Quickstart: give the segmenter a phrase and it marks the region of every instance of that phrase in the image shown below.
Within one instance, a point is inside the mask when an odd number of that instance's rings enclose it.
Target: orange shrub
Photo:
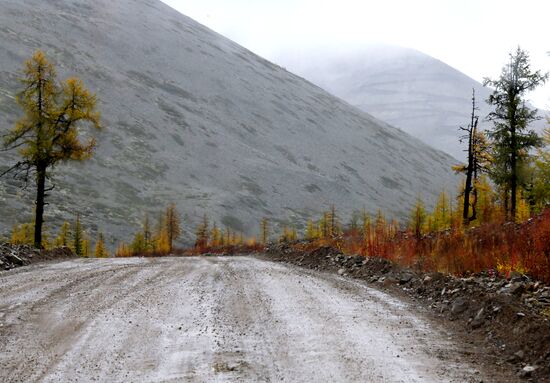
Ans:
[[[546,209],[543,213],[521,224],[505,223],[486,223],[476,228],[469,229],[457,228],[424,235],[421,239],[417,239],[412,232],[398,232],[390,230],[378,230],[378,233],[369,233],[366,237],[356,231],[345,233],[339,237],[314,240],[305,244],[295,245],[298,250],[309,250],[323,246],[332,246],[349,255],[355,254],[385,258],[404,266],[426,271],[436,271],[460,275],[489,271],[507,275],[512,271],[528,274],[537,279],[550,283],[550,209]]]

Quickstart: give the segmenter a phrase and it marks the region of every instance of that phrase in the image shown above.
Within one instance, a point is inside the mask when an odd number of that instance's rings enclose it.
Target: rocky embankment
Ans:
[[[445,321],[447,326],[460,333],[470,343],[487,347],[487,354],[497,356],[495,363],[513,369],[522,378],[536,382],[550,382],[550,286],[531,280],[529,276],[513,273],[507,278],[492,273],[476,274],[461,278],[439,273],[426,273],[401,267],[385,259],[356,256],[347,256],[330,247],[324,247],[309,251],[301,251],[290,245],[275,245],[268,250],[268,255],[271,260],[286,262],[311,269],[334,272],[340,275],[361,279],[380,287],[408,297],[421,305],[438,320]]]
[[[14,268],[28,265],[49,260],[68,258],[72,258],[76,256],[70,248],[66,247],[57,248],[49,250],[39,250],[27,245],[14,245],[6,243],[0,243],[0,271],[5,270],[10,270]]]

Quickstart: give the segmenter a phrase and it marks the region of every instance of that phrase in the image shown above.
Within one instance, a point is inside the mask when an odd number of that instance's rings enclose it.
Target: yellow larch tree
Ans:
[[[99,114],[96,110],[96,96],[89,91],[78,78],[71,78],[58,84],[55,69],[42,51],[38,51],[25,63],[22,81],[23,90],[16,98],[25,115],[18,121],[13,129],[4,136],[3,145],[5,150],[18,149],[21,160],[0,175],[14,172],[27,183],[31,174],[35,178],[36,188],[34,231],[34,247],[42,248],[42,235],[47,192],[53,190],[53,186],[48,187],[46,184],[52,170],[58,163],[71,160],[82,161],[91,157],[96,145],[95,139],[91,138],[85,142],[81,141],[80,127],[88,125],[100,129]]]

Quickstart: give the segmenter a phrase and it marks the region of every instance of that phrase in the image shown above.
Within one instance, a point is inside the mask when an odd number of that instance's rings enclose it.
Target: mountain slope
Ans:
[[[99,145],[95,158],[84,164],[71,164],[57,169],[57,186],[46,212],[53,227],[57,222],[54,217],[71,217],[77,210],[82,213],[84,222],[92,228],[106,231],[110,238],[124,236],[138,225],[144,210],[155,211],[171,201],[177,202],[179,210],[186,213],[184,225],[188,228],[207,212],[222,225],[253,233],[261,216],[300,221],[309,213],[319,211],[334,202],[345,213],[354,208],[382,209],[401,218],[419,193],[431,201],[442,188],[454,188],[455,179],[448,170],[454,160],[408,135],[341,101],[314,85],[259,57],[156,0],[85,1],[81,0],[3,0],[0,16],[0,126],[4,129],[11,127],[20,114],[13,98],[18,88],[18,70],[35,49],[43,49],[58,66],[61,77],[77,74],[99,96],[105,130],[98,135]],[[0,180],[1,230],[5,230],[24,212],[30,215],[29,199],[18,196],[16,185],[11,180]],[[0,153],[2,168],[15,159],[13,154]]]
[[[378,118],[404,130],[434,147],[444,151],[460,159],[464,159],[463,146],[458,143],[458,127],[467,125],[470,120],[472,89],[475,89],[482,129],[492,127],[491,123],[482,120],[490,113],[490,106],[485,102],[491,91],[478,82],[437,59],[415,50],[389,45],[377,45],[354,51],[308,52],[285,52],[276,60],[295,72],[332,93]]]

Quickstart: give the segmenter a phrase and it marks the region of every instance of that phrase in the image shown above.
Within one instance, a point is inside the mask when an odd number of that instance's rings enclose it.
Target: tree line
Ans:
[[[495,108],[485,119],[493,123],[493,128],[487,131],[480,131],[476,94],[472,94],[471,116],[468,125],[462,128],[461,142],[466,142],[467,163],[454,166],[455,171],[466,175],[457,197],[460,202],[453,203],[454,198],[442,192],[433,212],[428,214],[420,197],[411,212],[408,227],[418,238],[429,232],[499,220],[520,221],[533,212],[539,212],[550,203],[550,153],[543,148],[550,143],[550,130],[546,129],[542,138],[530,128],[530,124],[538,119],[537,112],[526,103],[526,94],[547,81],[548,75],[531,69],[527,53],[519,48],[513,51],[498,80],[486,79],[483,84],[494,89],[486,101]],[[80,228],[80,219],[78,215],[72,226],[66,221],[53,241],[44,234],[44,209],[47,204],[46,199],[56,186],[51,183],[51,174],[57,164],[69,161],[84,161],[93,155],[96,145],[95,139],[83,135],[84,128],[101,129],[96,95],[90,92],[77,77],[58,82],[56,71],[43,52],[38,51],[25,63],[22,80],[23,89],[16,98],[25,114],[3,138],[3,150],[18,150],[21,159],[0,175],[12,174],[26,185],[33,180],[36,187],[34,218],[32,223],[13,226],[11,240],[16,243],[31,243],[38,248],[56,245],[67,246],[70,242],[78,255],[91,255],[89,240]],[[129,244],[121,243],[115,253],[122,256],[133,254],[166,254],[174,251],[174,244],[182,235],[182,225],[175,205],[171,204],[157,217],[155,226],[151,224],[148,214],[144,216],[142,227]],[[211,223],[206,215],[195,230],[195,249],[202,249],[227,246],[265,244],[271,240],[270,223],[265,218],[260,221],[259,237],[245,238],[244,234]],[[310,240],[334,238],[342,234],[344,230],[333,205],[318,221],[308,220],[303,237]],[[395,233],[401,228],[395,219],[388,223],[380,210],[374,217],[354,213],[346,230],[353,232],[360,229],[369,233]],[[283,224],[277,237],[278,241],[293,241],[299,238],[297,228]],[[98,233],[94,255],[108,256],[103,235]]]

